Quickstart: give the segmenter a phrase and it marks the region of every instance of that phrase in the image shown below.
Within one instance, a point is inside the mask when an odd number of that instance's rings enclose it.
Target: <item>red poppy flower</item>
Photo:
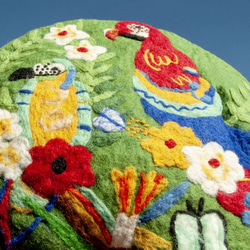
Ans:
[[[56,194],[64,194],[66,190],[67,190],[75,185],[84,186],[89,186],[94,185],[95,177],[90,165],[92,155],[85,147],[80,145],[76,146],[72,146],[63,140],[61,139],[52,139],[44,146],[37,146],[31,149],[30,151],[33,161],[25,170],[22,176],[22,180],[34,190],[34,192],[45,198],[48,198]]]

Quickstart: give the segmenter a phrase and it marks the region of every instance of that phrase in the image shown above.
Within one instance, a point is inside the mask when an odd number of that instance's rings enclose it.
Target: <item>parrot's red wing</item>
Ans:
[[[185,55],[181,52],[175,49],[170,43],[166,37],[161,37],[165,39],[165,43],[169,43],[168,47],[163,47],[155,46],[152,42],[152,38],[149,42],[147,39],[142,43],[141,49],[137,52],[135,59],[135,65],[137,69],[138,69],[147,75],[151,81],[160,87],[164,87],[168,89],[175,89],[188,90],[190,89],[189,84],[196,81],[199,85],[199,78],[196,66],[190,58]],[[185,71],[185,68],[191,68],[192,72],[196,72],[196,74],[191,74]]]

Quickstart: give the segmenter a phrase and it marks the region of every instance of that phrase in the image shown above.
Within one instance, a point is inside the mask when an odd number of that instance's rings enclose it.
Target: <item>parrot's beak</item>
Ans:
[[[34,68],[21,68],[17,70],[10,75],[8,79],[10,81],[16,81],[20,79],[30,79],[35,77],[35,73],[33,69]]]
[[[119,36],[119,30],[114,28],[115,29],[108,29],[104,30],[104,35],[108,38],[112,40],[116,40],[116,37]]]

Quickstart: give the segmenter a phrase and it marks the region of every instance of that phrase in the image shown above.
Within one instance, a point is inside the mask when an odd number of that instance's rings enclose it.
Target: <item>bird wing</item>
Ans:
[[[190,89],[189,84],[193,82],[199,83],[199,76],[198,71],[194,62],[187,56],[170,45],[172,47],[168,48],[159,46],[155,46],[151,43],[143,43],[142,47],[137,53],[135,59],[135,64],[136,68],[145,73],[149,78],[153,82],[161,88],[186,90],[188,91]]]

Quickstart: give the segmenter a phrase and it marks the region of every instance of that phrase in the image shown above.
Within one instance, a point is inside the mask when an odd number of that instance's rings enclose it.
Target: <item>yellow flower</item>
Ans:
[[[169,167],[176,166],[182,169],[187,169],[189,166],[189,162],[182,151],[182,147],[191,145],[198,146],[202,146],[202,142],[197,138],[191,128],[183,127],[179,126],[176,122],[167,122],[163,124],[162,129],[158,129],[153,127],[149,130],[148,135],[151,137],[141,141],[141,146],[146,150],[151,153],[155,164],[160,167],[164,167],[165,166]]]
[[[131,207],[132,202],[134,199],[134,191],[136,186],[137,174],[134,168],[135,167],[130,166],[125,169],[124,173],[114,168],[111,172],[111,178],[113,182],[116,194],[116,198],[119,205],[120,212],[125,212],[129,214]]]

